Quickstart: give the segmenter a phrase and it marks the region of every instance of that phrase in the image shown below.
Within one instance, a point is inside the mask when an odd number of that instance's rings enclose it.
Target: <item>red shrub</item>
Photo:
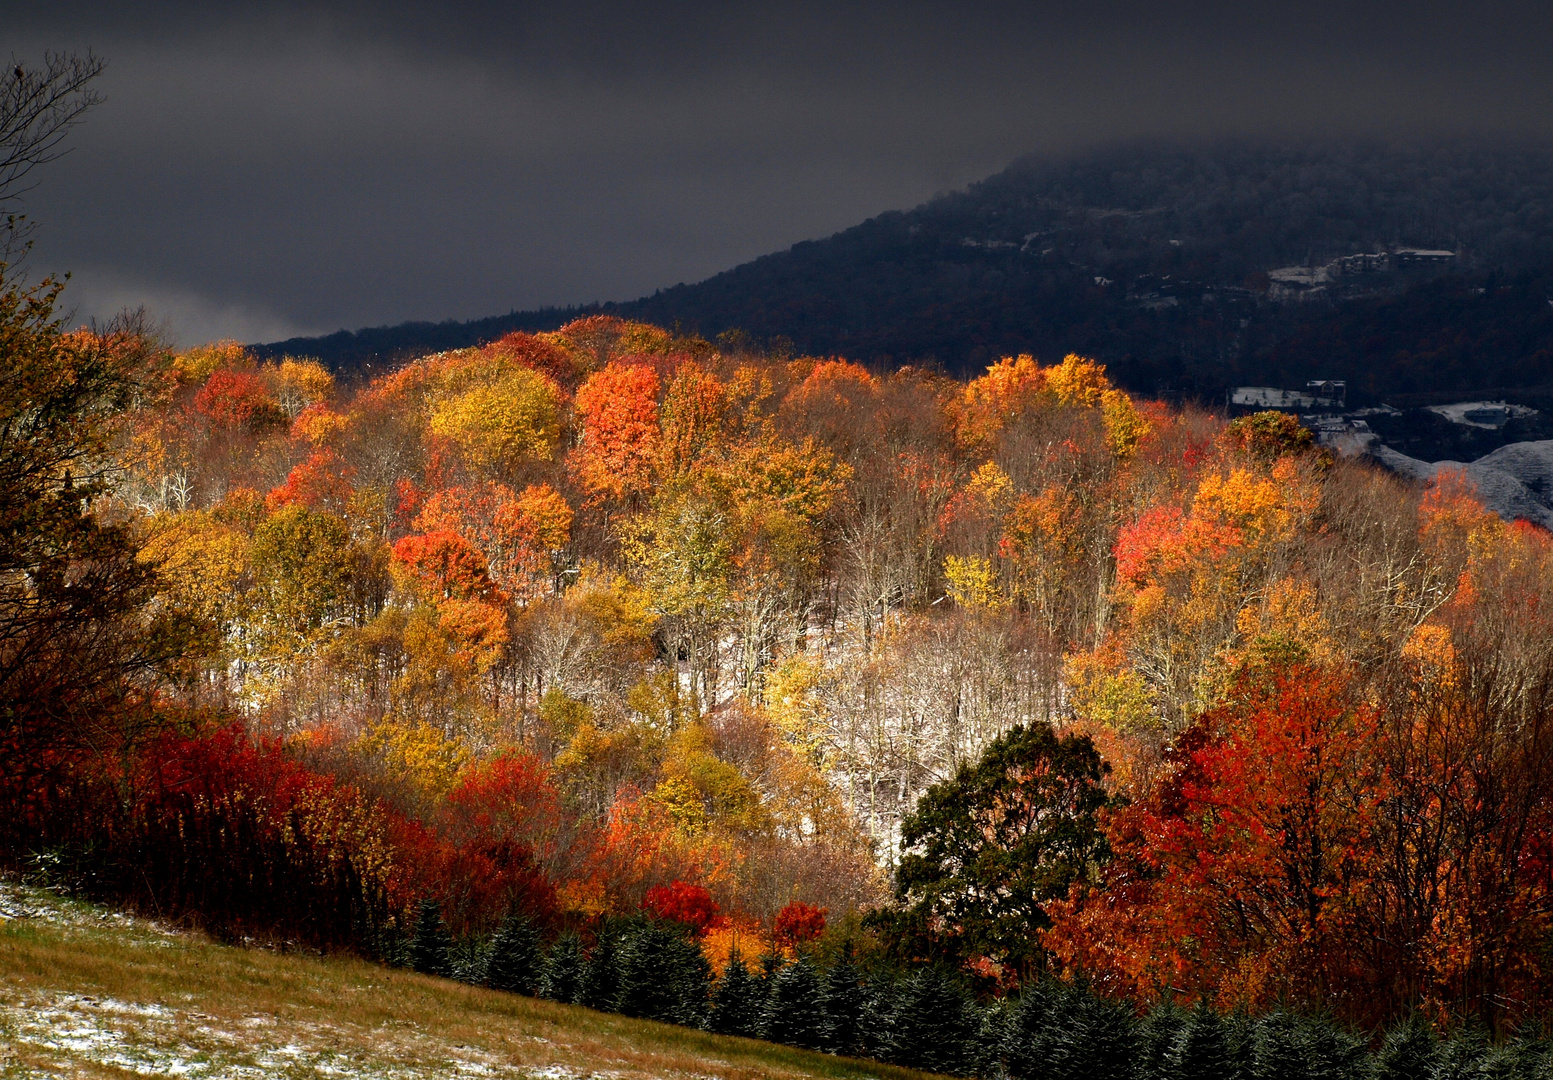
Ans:
[[[642,907],[660,918],[685,923],[691,926],[697,935],[703,935],[714,923],[720,914],[718,905],[713,901],[706,887],[677,880],[666,886],[656,886],[648,889]]]
[[[146,909],[193,916],[216,933],[231,936],[250,934],[296,938],[318,946],[368,946],[409,898],[404,865],[393,842],[401,824],[391,810],[330,777],[314,773],[288,757],[277,742],[252,739],[236,725],[194,737],[168,734],[146,748],[132,781],[133,805],[113,833],[100,839],[111,851],[101,884]]]
[[[797,901],[792,901],[777,914],[773,929],[774,936],[779,946],[794,947],[816,939],[825,931],[827,910]]]
[[[467,770],[448,796],[440,828],[448,849],[442,856],[437,891],[442,896],[451,925],[472,928],[494,926],[513,908],[544,924],[555,920],[559,905],[551,874],[574,859],[580,842],[574,817],[565,811],[544,763],[528,753],[510,753]]]

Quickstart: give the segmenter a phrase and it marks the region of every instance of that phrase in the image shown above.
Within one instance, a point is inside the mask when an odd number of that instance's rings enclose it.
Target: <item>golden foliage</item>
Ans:
[[[171,362],[180,382],[186,385],[195,385],[203,382],[218,369],[226,368],[236,370],[251,368],[254,362],[240,343],[232,340],[223,340],[193,348],[173,355]]]
[[[467,464],[478,471],[498,476],[505,475],[523,461],[547,459],[553,455],[560,438],[560,390],[553,381],[543,374],[514,366],[435,403],[428,424],[429,432],[454,444]]]
[[[950,595],[960,606],[974,610],[995,610],[1006,605],[1007,601],[1000,588],[998,571],[990,559],[982,556],[959,557],[951,554],[945,558],[944,573]]]
[[[1104,393],[1112,388],[1105,374],[1105,366],[1074,354],[1068,354],[1060,364],[1046,371],[1046,386],[1055,396],[1059,404],[1084,408],[1094,408],[1101,404]]]

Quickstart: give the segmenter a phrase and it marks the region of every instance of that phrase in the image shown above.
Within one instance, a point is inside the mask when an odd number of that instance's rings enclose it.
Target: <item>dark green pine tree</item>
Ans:
[[[751,1037],[758,1036],[764,1010],[766,985],[750,973],[736,947],[731,951],[727,968],[713,991],[711,1007],[706,1026],[709,1031],[721,1034]]]
[[[965,989],[936,967],[927,967],[915,973],[900,987],[893,1021],[887,1060],[910,1067],[949,1074],[962,1074],[968,1069],[973,1041],[979,1027],[979,1019]]]
[[[1278,1008],[1260,1016],[1256,1022],[1255,1046],[1252,1058],[1253,1080],[1310,1080],[1313,1059],[1308,1030],[1298,1017],[1284,1009]]]
[[[710,968],[699,947],[686,938],[680,926],[657,922],[641,924],[621,941],[617,963],[619,975],[617,1009],[625,1015],[699,1027],[705,1021]]]
[[[605,1011],[614,1011],[618,1008],[619,980],[618,950],[615,935],[606,931],[601,931],[586,965],[581,988],[580,1003],[593,1008]]]
[[[825,1048],[833,1053],[850,1056],[858,1053],[860,1032],[865,1002],[860,972],[853,960],[851,942],[846,942],[836,962],[826,972],[823,989],[823,1007],[825,1015]]]
[[[541,974],[541,955],[538,935],[531,921],[526,917],[514,913],[507,918],[493,941],[486,969],[486,985],[494,989],[523,994],[533,994]]]
[[[1061,989],[1060,985],[1049,979],[1041,979],[1025,985],[1017,1002],[1010,1011],[1003,1029],[1002,1059],[1009,1076],[1015,1080],[1046,1080],[1050,1055],[1049,1023],[1058,1005],[1057,997]]]
[[[1254,1080],[1254,1059],[1256,1040],[1256,1022],[1245,1008],[1240,1008],[1224,1018],[1231,1059],[1231,1071],[1226,1080]]]
[[[900,1001],[900,986],[897,980],[881,977],[865,985],[863,1017],[858,1043],[859,1056],[886,1060],[894,1040],[893,1034]]]
[[[1502,1043],[1487,1052],[1479,1064],[1478,1075],[1482,1080],[1548,1080],[1553,1077],[1553,1053],[1544,1037],[1542,1024],[1533,1021],[1518,1030],[1514,1039]]]
[[[1232,1063],[1228,1035],[1222,1018],[1203,998],[1188,1016],[1178,1035],[1169,1057],[1169,1070],[1176,1080],[1222,1080],[1229,1075]]]
[[[1178,1036],[1186,1021],[1186,1013],[1172,1002],[1162,1000],[1151,1009],[1138,1025],[1136,1071],[1137,1080],[1171,1080],[1170,1057]]]
[[[1306,1043],[1310,1062],[1310,1075],[1325,1080],[1369,1080],[1372,1064],[1364,1041],[1327,1019],[1321,1018],[1307,1018],[1304,1022]]]
[[[810,1049],[822,1049],[826,1041],[826,1016],[824,1008],[824,990],[817,970],[808,957],[804,956],[777,972],[772,979],[761,1022],[762,1037],[770,1041]]]
[[[1048,1080],[1073,1080],[1077,1077],[1087,1079],[1091,1050],[1086,1044],[1084,1027],[1086,1007],[1093,999],[1084,988],[1049,980],[1047,1013],[1042,1026],[1041,1037],[1037,1044],[1037,1054],[1045,1059],[1044,1067],[1038,1074]]]
[[[1421,1014],[1414,1013],[1401,1023],[1388,1030],[1373,1058],[1373,1080],[1429,1080],[1433,1073],[1439,1042],[1432,1026]]]
[[[1488,1044],[1484,1033],[1477,1029],[1468,1029],[1443,1042],[1437,1051],[1432,1080],[1475,1080],[1479,1077],[1488,1054]]]
[[[1062,1064],[1062,1072],[1057,1074],[1058,1080],[1133,1080],[1136,1051],[1136,1022],[1131,1009],[1119,1003],[1105,1000],[1084,989],[1075,988],[1068,1013],[1068,1023],[1056,1035],[1062,1049],[1054,1058]],[[1227,1077],[1218,1077],[1214,1080],[1231,1080]]]
[[[669,950],[668,964],[672,987],[676,996],[676,1003],[671,1021],[689,1027],[704,1027],[710,1005],[709,992],[713,979],[711,966],[699,944],[694,940],[677,931],[673,935]]]
[[[974,1039],[971,1061],[973,1076],[989,1079],[1009,1077],[1005,1052],[1009,1039],[1009,1031],[1018,1002],[1009,996],[992,1000],[982,1012],[977,1034]]]
[[[568,932],[557,939],[546,958],[538,988],[539,996],[566,1004],[577,1004],[581,999],[587,965],[582,952],[580,939],[576,933]]]
[[[441,918],[439,904],[433,900],[428,899],[420,901],[415,934],[410,947],[410,966],[417,972],[446,977],[449,973],[449,956],[451,940]]]

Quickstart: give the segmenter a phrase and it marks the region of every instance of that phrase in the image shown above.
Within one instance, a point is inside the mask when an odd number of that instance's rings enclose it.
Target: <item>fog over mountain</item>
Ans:
[[[801,243],[693,284],[659,291],[638,301],[590,308],[715,336],[734,330],[805,353],[844,355],[875,364],[926,363],[967,374],[1008,353],[1030,352],[1052,360],[1073,351],[1103,359],[1126,385],[1148,392],[1214,397],[1238,383],[1298,384],[1312,378],[1344,378],[1359,401],[1380,396],[1553,384],[1553,151],[1539,142],[1456,139],[1408,144],[1356,140],[1156,142],[1082,153],[1028,157],[982,182],[907,211],[884,213],[821,241]],[[578,310],[523,312],[467,324],[421,324],[277,343],[269,352],[307,352],[344,366],[488,340],[508,330],[554,327]]]
[[[155,0],[130,6],[97,2],[9,6],[3,21],[7,48],[20,59],[90,47],[109,58],[104,104],[74,136],[76,147],[29,197],[26,209],[40,224],[34,268],[75,273],[69,296],[82,320],[145,302],[183,343],[224,335],[254,342],[415,319],[462,320],[553,305],[633,300],[972,184],[1031,152],[1051,157],[1141,138],[1543,136],[1553,135],[1553,8],[1536,3],[1200,3],[1184,7],[1117,0],[1077,6],[1051,3],[538,4],[268,3],[230,7]]]

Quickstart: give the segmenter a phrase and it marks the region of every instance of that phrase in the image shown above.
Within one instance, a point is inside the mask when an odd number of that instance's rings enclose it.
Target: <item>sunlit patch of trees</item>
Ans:
[[[913,368],[877,372],[842,359],[770,357],[604,316],[422,359],[349,386],[303,358],[261,362],[230,342],[172,354],[130,325],[67,335],[51,317],[48,294],[11,291],[1,314],[7,342],[0,480],[0,630],[7,858],[235,935],[277,935],[393,956],[494,939],[515,988],[561,985],[554,996],[754,1032],[824,1047],[831,1037],[788,1014],[761,1020],[740,976],[708,998],[709,975],[818,947],[833,971],[843,930],[874,962],[933,962],[983,994],[1043,985],[1061,975],[1119,1001],[1318,1006],[1355,1023],[1468,1015],[1505,1028],[1548,1011],[1553,930],[1553,546],[1540,530],[1489,515],[1457,476],[1418,492],[1360,463],[1334,461],[1293,418],[1267,413],[1234,421],[1128,397],[1090,360],[1007,357],[968,382]],[[617,920],[641,912],[690,928],[683,997],[653,999],[645,958],[681,948]],[[962,992],[921,970],[890,992],[929,1018]],[[829,975],[794,965],[760,985],[802,1001]],[[619,948],[610,987],[583,988],[601,950]],[[514,975],[548,941],[551,968]],[[1007,1008],[986,1023],[1036,1024]]]

